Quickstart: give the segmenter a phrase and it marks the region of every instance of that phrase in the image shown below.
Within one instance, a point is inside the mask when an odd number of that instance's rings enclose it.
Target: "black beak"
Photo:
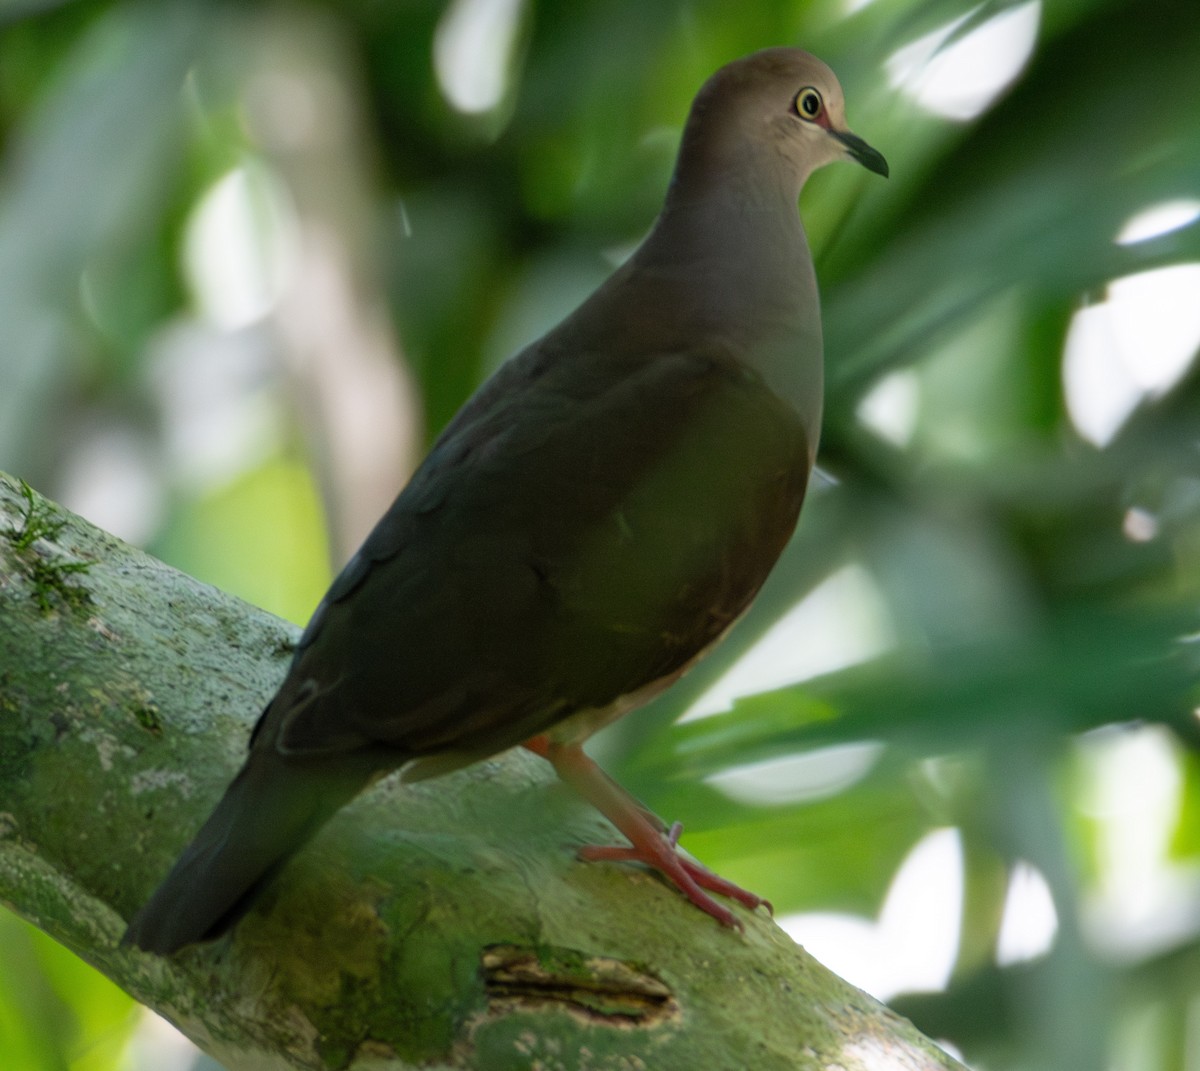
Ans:
[[[848,131],[841,131],[830,129],[829,133],[846,147],[848,155],[854,160],[869,170],[884,177],[888,177],[889,173],[888,165],[882,154],[870,146],[861,138]]]

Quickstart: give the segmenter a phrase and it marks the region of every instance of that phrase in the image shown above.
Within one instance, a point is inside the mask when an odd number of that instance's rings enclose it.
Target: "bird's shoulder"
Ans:
[[[346,597],[361,583],[371,566],[398,553],[421,518],[437,512],[454,493],[508,494],[508,484],[529,481],[531,453],[552,455],[539,471],[548,477],[561,468],[567,477],[584,458],[594,464],[611,457],[615,465],[648,436],[666,438],[700,400],[720,395],[749,397],[765,416],[783,424],[793,419],[790,411],[734,348],[715,342],[703,347],[680,346],[653,353],[614,352],[591,348],[570,349],[561,343],[547,341],[531,346],[506,363],[467,402],[437,438],[423,462],[329,591],[331,601]]]

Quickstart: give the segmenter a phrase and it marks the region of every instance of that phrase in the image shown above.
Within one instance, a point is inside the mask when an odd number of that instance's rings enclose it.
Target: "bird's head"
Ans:
[[[717,71],[698,92],[685,130],[680,162],[691,159],[700,164],[700,172],[739,170],[746,178],[763,169],[797,191],[809,174],[821,166],[842,159],[852,160],[880,175],[888,176],[888,165],[880,153],[850,131],[846,123],[843,93],[836,77],[826,64],[805,51],[783,47],[763,50],[729,64]]]

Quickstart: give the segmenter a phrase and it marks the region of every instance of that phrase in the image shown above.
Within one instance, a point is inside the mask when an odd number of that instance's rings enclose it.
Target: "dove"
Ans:
[[[724,897],[752,909],[766,902],[717,876],[677,850],[678,835],[611,780],[582,749],[589,736],[668,688],[721,639],[748,608],[793,533],[817,452],[823,400],[822,332],[816,275],[797,207],[801,188],[815,169],[845,159],[886,177],[885,158],[847,128],[841,87],[826,64],[798,48],[771,48],[730,63],[707,80],[692,103],[662,211],[638,249],[571,314],[500,367],[451,420],[406,486],[335,580],[302,634],[286,677],[252,732],[246,762],[202,827],[129,926],[123,942],[161,955],[225,933],[320,826],[376,778],[395,772],[405,781],[436,777],[520,745],[539,755],[623,834],[629,844],[584,848],[583,858],[646,863],[721,924],[740,925]]]

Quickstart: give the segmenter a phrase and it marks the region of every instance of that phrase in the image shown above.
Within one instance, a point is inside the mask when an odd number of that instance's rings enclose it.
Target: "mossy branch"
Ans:
[[[36,496],[25,484],[0,477],[0,899],[170,1019],[229,1068],[680,1069],[951,1069],[959,1066],[906,1023],[817,964],[764,916],[744,914],[745,933],[722,929],[652,877],[630,867],[577,864],[571,846],[614,834],[564,793],[537,758],[513,753],[434,782],[405,787],[387,779],[344,810],[290,866],[231,938],[166,960],[117,947],[125,922],[200,823],[239,764],[250,723],[283,675],[295,629],[167,567]]]

